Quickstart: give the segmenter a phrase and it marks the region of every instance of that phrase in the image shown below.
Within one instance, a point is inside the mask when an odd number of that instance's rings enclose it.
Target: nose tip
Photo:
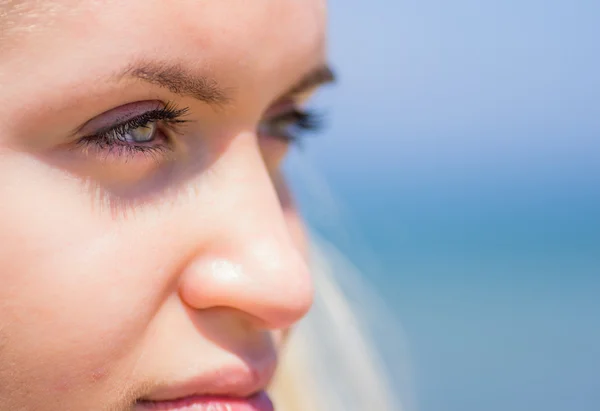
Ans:
[[[291,241],[272,238],[259,240],[256,238],[236,247],[230,246],[228,250],[205,252],[187,267],[181,277],[179,289],[182,300],[188,305],[197,310],[209,309],[213,307],[228,307],[247,313],[256,319],[260,327],[275,329],[287,329],[302,318],[310,309],[313,299],[313,286],[307,263]]]

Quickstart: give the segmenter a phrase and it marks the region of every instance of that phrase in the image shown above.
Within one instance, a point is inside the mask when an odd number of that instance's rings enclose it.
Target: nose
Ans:
[[[204,239],[181,274],[179,284],[179,293],[184,303],[196,310],[205,310],[217,307],[232,308],[249,315],[262,327],[272,329],[286,329],[304,316],[311,307],[313,296],[313,286],[306,260],[291,233],[291,228],[272,180],[259,153],[251,149],[238,151],[235,161],[236,167],[227,167],[219,173],[221,179],[212,186],[218,194],[211,202],[216,209],[213,215],[210,231],[199,233]]]

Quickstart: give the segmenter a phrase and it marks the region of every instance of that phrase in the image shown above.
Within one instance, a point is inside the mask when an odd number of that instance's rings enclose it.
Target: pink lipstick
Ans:
[[[191,396],[168,400],[161,401],[139,400],[136,406],[136,411],[274,411],[273,405],[268,395],[263,391],[248,397],[205,396]]]

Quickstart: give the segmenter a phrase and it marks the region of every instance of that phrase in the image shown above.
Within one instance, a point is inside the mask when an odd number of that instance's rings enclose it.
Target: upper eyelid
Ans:
[[[143,101],[130,103],[120,106],[98,115],[87,122],[76,130],[73,134],[76,135],[92,135],[108,130],[142,115],[148,112],[163,108],[167,105],[159,101]]]

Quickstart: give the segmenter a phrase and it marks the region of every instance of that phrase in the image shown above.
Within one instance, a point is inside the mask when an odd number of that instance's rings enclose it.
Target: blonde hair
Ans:
[[[410,400],[406,394],[398,392],[399,385],[404,384],[403,389],[410,390],[406,385],[408,380],[392,382],[382,359],[375,348],[375,340],[366,326],[367,319],[364,314],[370,314],[370,319],[385,323],[387,335],[382,337],[396,339],[396,361],[401,359],[404,364],[394,364],[392,359],[386,358],[386,364],[403,368],[403,374],[407,370],[406,351],[402,344],[404,340],[394,327],[392,317],[388,314],[376,295],[372,293],[357,269],[333,245],[315,237],[312,242],[312,262],[316,288],[315,302],[312,310],[293,332],[288,345],[283,352],[280,368],[270,391],[279,411],[408,411]]]

